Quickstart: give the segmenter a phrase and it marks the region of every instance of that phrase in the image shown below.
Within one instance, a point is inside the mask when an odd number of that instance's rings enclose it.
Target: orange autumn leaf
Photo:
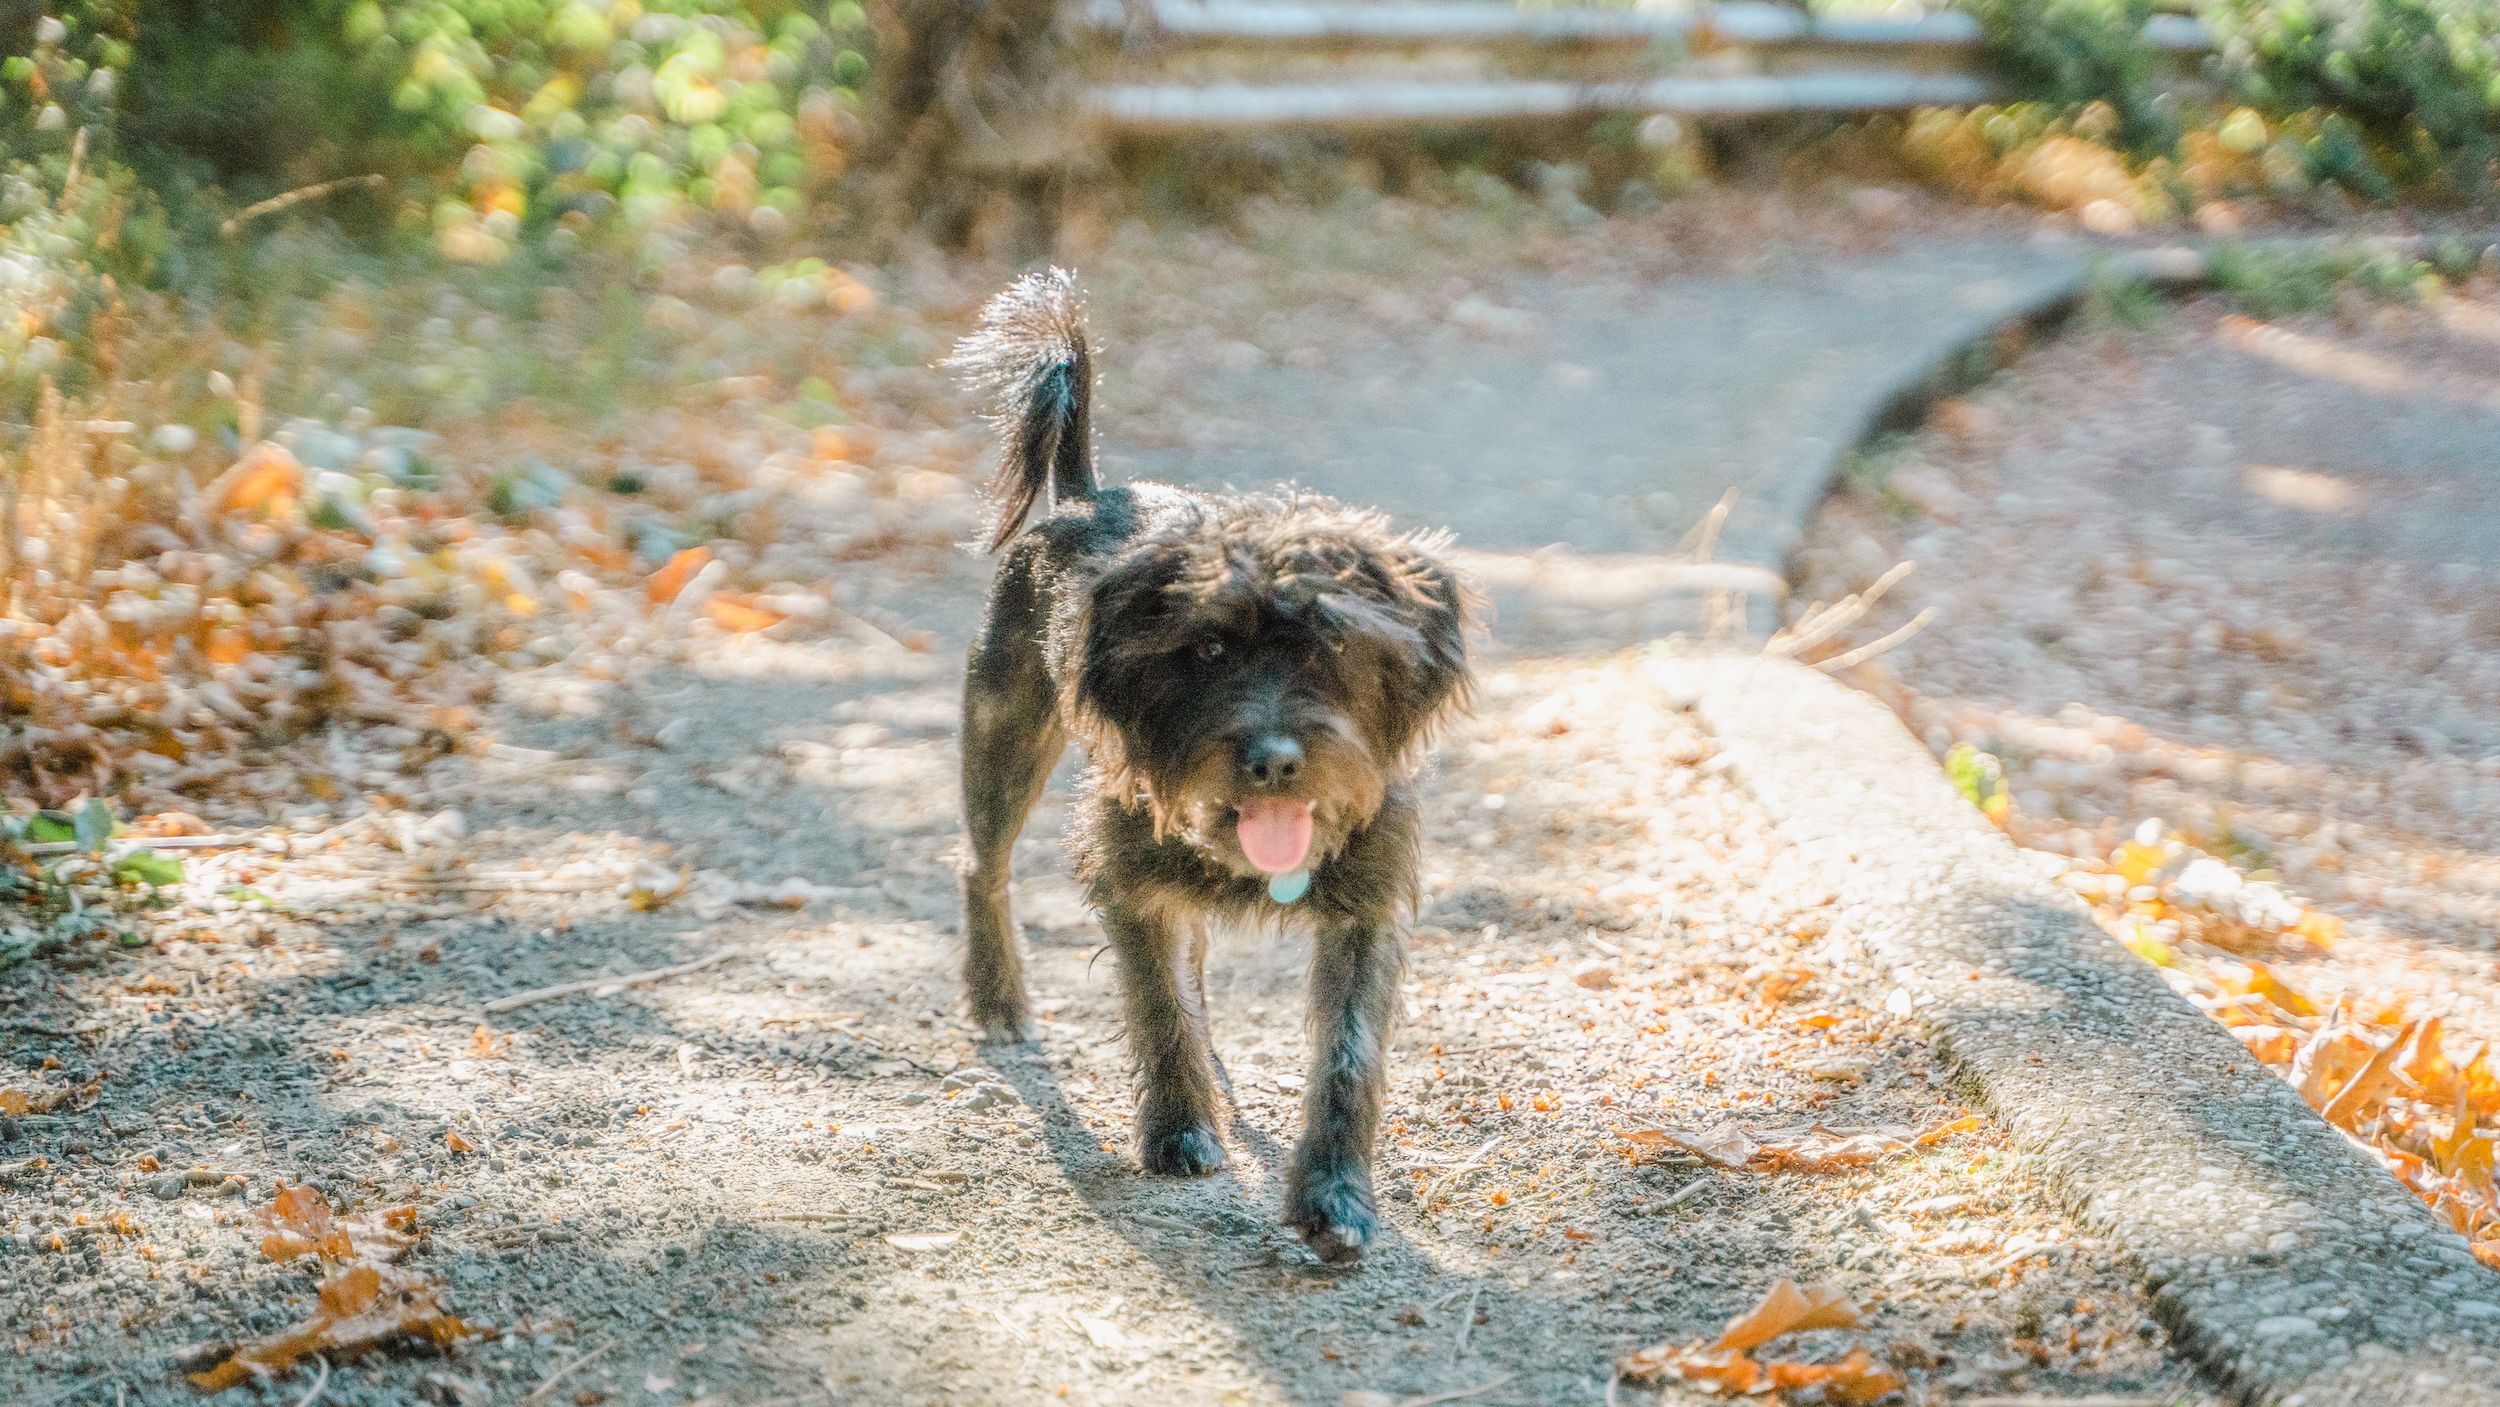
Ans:
[[[1801,1291],[1793,1281],[1784,1278],[1775,1284],[1753,1309],[1729,1322],[1714,1347],[1744,1352],[1783,1335],[1815,1329],[1855,1327],[1860,1321],[1859,1312],[1839,1289],[1824,1285]]]
[[[2302,1042],[2301,1033],[2290,1028],[2267,1024],[2245,1024],[2231,1027],[2231,1031],[2257,1060],[2267,1065],[2287,1065],[2297,1056]]]
[[[1762,1366],[1741,1352],[1692,1349],[1663,1344],[1634,1351],[1618,1360],[1617,1370],[1623,1378],[1638,1383],[1682,1381],[1696,1384],[1721,1394],[1735,1396],[1752,1394],[1763,1380]]]
[[[2364,1067],[2319,1109],[2328,1122],[2349,1129],[2359,1124],[2393,1081],[2399,1060],[2415,1039],[2422,1023],[2416,1022],[2407,1025],[2383,1046],[2374,1052]]]
[[[1869,1404],[1905,1386],[1900,1376],[1875,1366],[1861,1347],[1836,1364],[1762,1363],[1749,1356],[1754,1349],[1783,1335],[1820,1329],[1853,1328],[1861,1322],[1859,1310],[1838,1290],[1825,1285],[1803,1290],[1784,1278],[1775,1284],[1753,1309],[1731,1321],[1716,1342],[1706,1345],[1656,1345],[1622,1356],[1615,1367],[1624,1378],[1640,1382],[1683,1381],[1726,1395],[1750,1395],[1773,1389],[1819,1389],[1826,1403]]]
[[[2164,863],[2165,855],[2161,847],[2129,840],[2121,845],[2113,860],[2114,867],[2130,888],[2145,885]]]
[[[2473,1246],[2473,1252],[2477,1259],[2492,1269],[2500,1270],[2500,1237],[2476,1242]]]
[[[785,615],[757,604],[755,597],[717,591],[704,601],[704,612],[719,626],[734,633],[751,633],[767,629],[787,619]]]
[[[251,650],[249,641],[243,633],[234,629],[220,626],[210,631],[203,646],[203,654],[210,663],[221,665],[239,664],[249,657]]]
[[[1763,981],[1760,999],[1766,1007],[1776,1007],[1798,986],[1811,979],[1814,973],[1802,968],[1793,968],[1773,974]]]
[[[2464,1096],[2479,1115],[2487,1117],[2500,1117],[2500,1075],[2491,1068],[2488,1061],[2489,1051],[2487,1047],[2477,1051],[2458,1072],[2458,1079]]]
[[[2330,949],[2343,937],[2343,925],[2337,917],[2311,909],[2304,909],[2293,930],[2321,951]]]
[[[680,550],[645,582],[645,592],[647,600],[656,605],[672,602],[713,558],[708,548],[697,546]]]
[[[428,1276],[398,1267],[359,1262],[334,1273],[319,1286],[317,1309],[310,1319],[290,1330],[238,1346],[222,1362],[188,1376],[202,1392],[217,1393],[263,1376],[285,1373],[314,1352],[346,1357],[404,1338],[418,1338],[446,1348],[471,1333],[465,1323],[441,1310],[438,1285]]]
[[[2494,1186],[2494,1146],[2491,1140],[2478,1136],[2472,1104],[2460,1092],[2450,1134],[2431,1143],[2433,1159],[2440,1171],[2486,1203],[2500,1196]]]
[[[0,1115],[17,1116],[30,1113],[33,1108],[33,1098],[23,1091],[13,1089],[0,1089]]]
[[[1927,1147],[1950,1137],[1980,1129],[1985,1121],[1976,1115],[1967,1115],[1948,1122],[1917,1136],[1913,1141],[1917,1147]]]
[[[2288,1015],[2299,1017],[2318,1016],[2318,1009],[2309,1000],[2280,981],[2266,964],[2252,959],[2243,961],[2244,974],[2234,977],[2226,976],[2219,983],[2226,991],[2236,995],[2253,995],[2260,996]]]
[[[310,1254],[331,1261],[343,1261],[360,1254],[387,1261],[408,1244],[417,1217],[413,1207],[384,1208],[345,1218],[337,1216],[317,1188],[283,1185],[259,1216],[269,1230],[260,1247],[265,1257],[280,1264]]]
[[[217,515],[253,509],[277,517],[290,510],[303,485],[303,474],[294,456],[282,447],[264,442],[254,446],[209,488],[208,497]]]
[[[1775,1389],[1787,1391],[1815,1388],[1821,1391],[1821,1401],[1843,1407],[1862,1407],[1907,1387],[1906,1379],[1896,1372],[1874,1365],[1866,1349],[1859,1346],[1838,1362],[1825,1365],[1785,1362],[1768,1365],[1768,1380]]]
[[[445,1130],[445,1142],[450,1151],[461,1154],[475,1152],[475,1145],[465,1138],[455,1130]]]

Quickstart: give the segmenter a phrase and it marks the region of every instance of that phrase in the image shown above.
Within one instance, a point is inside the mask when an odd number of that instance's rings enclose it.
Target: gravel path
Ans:
[[[446,1360],[369,1358],[331,1380],[331,1401],[516,1400],[576,1354],[601,1348],[562,1388],[612,1402],[1331,1402],[1356,1389],[1405,1394],[1494,1383],[1476,1401],[1594,1401],[1613,1355],[1654,1340],[1704,1339],[1780,1277],[1838,1283],[1870,1312],[1866,1341],[1939,1391],[2177,1388],[2141,1300],[2101,1247],[2062,1220],[1984,1127],[1852,1172],[1776,1175],[1632,1153],[1624,1129],[1726,1127],[1772,1147],[1873,1132],[1904,1138],[1962,1117],[1930,1050],[1887,1018],[1869,970],[1686,715],[1658,710],[1635,667],[1522,662],[1493,675],[1483,718],[1451,740],[1437,789],[1430,883],[1390,1102],[1387,1243],[1356,1273],[1321,1269],[1274,1222],[1275,1177],[1298,1115],[1300,946],[1243,939],[1218,953],[1215,1011],[1235,1102],[1236,1173],[1197,1184],[1140,1179],[1128,1148],[1129,1095],[1111,972],[1055,852],[1055,797],[1021,852],[1046,1036],[1038,1055],[980,1066],[957,1015],[944,854],[952,843],[950,639],[929,655],[738,641],[631,683],[543,690],[552,718],[514,717],[499,754],[441,777],[428,804],[460,808],[468,835],[410,853],[350,837],[297,859],[242,855],[193,883],[250,886],[296,916],[47,971],[8,1007],[12,1047],[107,1080],[84,1110],[0,1125],[20,1175],[0,1248],[15,1339],[0,1386],[19,1400],[107,1374],[136,1402],[189,1400],[160,1364],[179,1345],[292,1322],[314,1274],[263,1260],[254,1216],[280,1180],[313,1182],[341,1206],[413,1205],[424,1233],[408,1262],[442,1278],[452,1309],[505,1331]],[[499,995],[728,952],[701,974],[478,1017]],[[764,885],[797,875],[832,891],[801,911],[696,913],[714,876]],[[393,895],[393,886],[460,872],[578,879],[584,892]],[[619,879],[660,858],[699,873],[690,893],[646,913],[616,895]],[[960,617],[971,570],[933,563],[921,618]],[[631,742],[662,717],[704,721],[675,747]],[[194,1164],[241,1181],[184,1186]]]
[[[1554,655],[1607,613],[1504,619],[1480,717],[1448,740],[1432,789],[1428,892],[1391,1081],[1384,1244],[1358,1271],[1322,1270],[1274,1222],[1277,1172],[1294,1130],[1301,1054],[1298,945],[1245,939],[1218,948],[1214,1021],[1235,1104],[1232,1171],[1199,1184],[1137,1176],[1112,973],[1058,854],[1055,792],[1018,854],[1046,1036],[1037,1053],[982,1065],[958,1013],[950,871],[957,664],[986,565],[901,548],[836,569],[851,634],[724,636],[700,618],[652,655],[582,655],[506,682],[484,754],[447,759],[325,835],[197,860],[164,931],[128,950],[101,941],[0,974],[7,1083],[82,1092],[48,1112],[0,1116],[0,1401],[191,1402],[186,1350],[301,1321],[321,1273],[265,1254],[260,1216],[282,1183],[310,1183],[341,1209],[415,1208],[408,1270],[438,1279],[447,1310],[496,1331],[439,1357],[399,1352],[339,1362],[321,1400],[345,1404],[1356,1403],[1459,1390],[1512,1407],[1602,1400],[1615,1356],[1648,1343],[1704,1341],[1780,1279],[1832,1282],[1867,1311],[1862,1331],[1809,1334],[1781,1353],[1824,1361],[1859,1343],[1909,1377],[1914,1401],[2028,1393],[2199,1400],[2115,1253],[2061,1216],[1997,1130],[1966,1117],[1933,1049],[1887,1012],[1889,989],[1691,716],[1661,709],[1636,660]],[[1296,442],[1306,457],[1343,431],[1345,460],[1193,457],[1193,472],[1257,483],[1286,471],[1478,531],[1497,557],[1582,521],[1616,531],[1644,466],[1580,383],[1606,360],[1623,306],[1712,308],[1712,338],[1745,319],[1741,289],[1653,289],[1594,274],[1466,290],[1534,326],[1439,305],[1464,336],[1435,342],[1375,417],[1423,417],[1454,366],[1497,364],[1550,391],[1539,433],[1554,462],[1594,464],[1587,502],[1531,521],[1470,488],[1505,450],[1441,487],[1415,478],[1413,448],[1340,419]],[[1304,376],[1219,404],[1234,382],[1165,414],[1206,424],[1270,413],[1315,384]],[[1698,480],[1606,550],[1654,554],[1717,494]],[[1786,364],[1746,384],[1689,388],[1726,428],[1760,415],[1746,400],[1798,370]],[[487,1012],[500,997],[705,960],[702,970]],[[1677,433],[1642,383],[1606,382],[1662,436]],[[1856,366],[1877,363],[1892,328],[1852,315]],[[1152,344],[1144,313],[1111,290],[1104,319]],[[1663,1127],[1739,1165],[1725,1168],[1640,1134]],[[301,1374],[244,1392],[292,1403],[310,1386]],[[1276,350],[1322,369],[1363,346]],[[1704,435],[1681,463],[1711,463],[1736,442]],[[1347,326],[1341,306],[1310,299],[1295,316]],[[1152,394],[1151,364],[1112,403]]]

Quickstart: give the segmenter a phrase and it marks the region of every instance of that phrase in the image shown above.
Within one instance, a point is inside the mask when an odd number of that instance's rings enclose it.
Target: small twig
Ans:
[[[1864,589],[1827,606],[1818,605],[1808,610],[1795,627],[1776,635],[1766,648],[1766,652],[1793,658],[1821,643],[1866,614],[1890,588],[1914,569],[1915,562],[1904,560],[1895,564]]]
[[[1658,1212],[1663,1212],[1679,1206],[1695,1197],[1713,1183],[1707,1176],[1695,1179],[1678,1190],[1654,1209]]]
[[[493,1015],[586,992],[633,987],[692,973],[725,961],[736,955],[736,949],[723,949],[686,963],[631,973],[563,983],[510,995],[484,1004],[480,1009],[482,1014]]]
[[[1829,659],[1815,662],[1817,668],[1830,672],[1847,669],[1885,652],[1924,629],[1938,613],[1933,606],[1923,609],[1908,622],[1876,640]]]
[[[566,878],[533,872],[484,872],[471,874],[386,876],[377,881],[384,887],[422,891],[485,892],[586,893],[609,887],[618,882],[615,878]]]
[[[1472,1288],[1460,1318],[1460,1323],[1450,1360],[1454,1366],[1463,1355],[1475,1320],[1476,1309],[1482,1288],[1480,1284]]]
[[[312,1407],[324,1392],[331,1375],[331,1366],[325,1355],[316,1352],[313,1357],[317,1370],[316,1379],[297,1401],[294,1407]]]
[[[1738,490],[1732,487],[1726,490],[1705,516],[1687,536],[1686,541],[1691,544],[1688,550],[1679,546],[1679,554],[1698,564],[1705,564],[1712,561],[1719,536],[1737,498]]]
[[[1429,1210],[1435,1197],[1456,1178],[1480,1165],[1502,1141],[1502,1136],[1496,1135],[1487,1140],[1465,1159],[1435,1181],[1418,1200],[1419,1209]]]
[[[753,1214],[757,1220],[808,1223],[847,1224],[854,1223],[876,1223],[879,1219],[873,1215],[830,1212],[791,1211],[787,1212],[759,1211]]]
[[[258,844],[259,837],[244,835],[213,835],[207,836],[155,837],[118,837],[106,851],[117,856],[139,850],[169,850],[249,847]],[[39,857],[77,853],[82,848],[77,841],[33,842],[22,847],[27,855]]]
[[[1396,1407],[1429,1407],[1480,1395],[1506,1383],[1514,1377],[1514,1373],[1505,1373],[1470,1387],[1407,1397],[1399,1400]]]
[[[545,1398],[563,1378],[570,1375],[613,1347],[616,1341],[607,1339],[549,1372],[533,1390],[522,1399],[523,1404],[536,1402]]]
[[[220,238],[233,239],[245,225],[262,216],[280,211],[302,202],[323,197],[344,189],[383,185],[386,179],[376,172],[330,180],[302,187],[259,201],[230,217],[219,226]]]

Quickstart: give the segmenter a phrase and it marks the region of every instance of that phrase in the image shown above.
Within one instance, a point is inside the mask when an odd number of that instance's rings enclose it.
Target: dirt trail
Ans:
[[[396,1352],[339,1363],[321,1398],[332,1404],[1332,1404],[1474,1388],[1468,1401],[1526,1407],[1604,1400],[1613,1357],[1645,1343],[1706,1339],[1781,1277],[1838,1284],[1869,1312],[1864,1332],[1807,1335],[1793,1356],[1827,1360],[1860,1341],[1910,1375],[1915,1401],[2026,1391],[2196,1400],[2125,1272],[2057,1213],[1984,1124],[1851,1172],[1739,1172],[1626,1144],[1626,1129],[1721,1130],[1780,1153],[1846,1136],[1902,1140],[1965,1115],[1933,1052],[1884,1014],[1886,994],[1689,717],[1659,709],[1620,662],[1540,657],[1526,641],[1493,641],[1481,714],[1445,744],[1431,787],[1427,894],[1392,1068],[1381,1246],[1358,1270],[1321,1269],[1276,1222],[1277,1177],[1299,1115],[1301,943],[1248,937],[1220,943],[1212,973],[1216,1038],[1234,1099],[1229,1172],[1191,1184],[1138,1176],[1113,972],[1057,850],[1060,793],[1047,797],[1017,858],[1046,1039],[1019,1053],[977,1051],[959,1014],[951,875],[957,665],[987,565],[937,552],[854,565],[836,596],[869,629],[796,642],[698,632],[660,659],[578,657],[508,684],[487,754],[438,763],[403,809],[352,823],[287,857],[247,850],[195,862],[185,895],[212,917],[148,948],[86,947],[0,979],[0,1034],[10,1079],[103,1083],[92,1104],[0,1121],[0,1401],[192,1402],[173,1365],[187,1346],[286,1327],[311,1309],[316,1269],[264,1259],[256,1216],[283,1179],[355,1208],[413,1205],[423,1233],[405,1263],[441,1279],[450,1310],[499,1331],[440,1358]],[[480,1015],[496,997],[727,953],[701,972]],[[729,902],[795,877],[803,909]],[[303,1396],[302,1374],[246,1391],[271,1404]],[[1565,356],[1568,327],[1522,354]]]
[[[12,1045],[113,1077],[85,1112],[8,1124],[6,1152],[54,1160],[20,1179],[1,1246],[19,1338],[0,1375],[11,1400],[37,1400],[96,1374],[138,1403],[189,1400],[163,1356],[184,1343],[293,1322],[309,1302],[313,1271],[263,1261],[250,1211],[285,1177],[354,1206],[413,1203],[428,1234],[409,1262],[443,1278],[454,1310],[505,1331],[439,1362],[397,1355],[341,1367],[329,1401],[518,1401],[576,1354],[599,1351],[550,1395],[632,1403],[1316,1402],[1487,1385],[1485,1403],[1596,1401],[1615,1353],[1657,1339],[1702,1339],[1779,1277],[1836,1280],[1871,1310],[1870,1341],[1940,1390],[2176,1386],[2137,1295],[2040,1197],[1984,1128],[1856,1173],[1782,1176],[1627,1158],[1619,1129],[1729,1125],[1773,1145],[1815,1124],[1915,1133],[1961,1115],[1928,1049],[1891,1028],[1849,943],[1824,927],[1693,722],[1647,703],[1619,668],[1520,659],[1494,666],[1483,716],[1451,741],[1436,784],[1429,884],[1390,1099],[1385,1243],[1359,1271],[1322,1270],[1274,1223],[1275,1181],[1298,1114],[1300,944],[1241,938],[1218,952],[1215,1013],[1236,1107],[1233,1173],[1193,1184],[1140,1178],[1128,1147],[1129,1089],[1110,969],[1056,851],[1054,796],[1019,854],[1047,1037],[1035,1052],[985,1058],[957,1018],[949,888],[954,637],[928,650],[731,641],[634,681],[524,680],[501,746],[431,798],[463,811],[469,835],[411,855],[357,839],[300,859],[242,858],[194,883],[248,883],[287,910],[256,942],[170,943],[162,954],[60,969],[12,1009]],[[666,846],[666,862],[763,884],[798,875],[830,891],[803,912],[696,914],[694,896],[642,913],[614,890]],[[392,880],[456,858],[471,872],[592,875],[587,892],[393,896]],[[700,974],[478,1018],[483,1001],[552,983],[731,952]],[[979,563],[934,559],[886,605],[959,627],[976,596]],[[245,1192],[164,1188],[148,1158],[245,1174]],[[85,1228],[122,1210],[139,1224],[128,1236]]]

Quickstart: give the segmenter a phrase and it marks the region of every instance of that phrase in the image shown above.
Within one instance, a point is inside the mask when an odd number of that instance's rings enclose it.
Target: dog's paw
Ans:
[[[1194,1124],[1157,1132],[1143,1132],[1140,1137],[1140,1161],[1145,1172],[1158,1175],[1192,1177],[1208,1175],[1226,1166],[1227,1157],[1212,1127],[1205,1124]]]
[[[978,1040],[981,1045],[1011,1045],[1037,1042],[1040,1038],[1039,1030],[1024,1003],[975,1000],[969,1014],[979,1033]]]
[[[1296,1183],[1287,1189],[1285,1221],[1299,1233],[1309,1248],[1321,1261],[1335,1264],[1356,1261],[1377,1237],[1377,1219],[1371,1187],[1359,1174],[1343,1174]]]
[[[1022,1017],[977,1017],[978,1031],[977,1043],[983,1046],[1018,1045],[1039,1043],[1040,1033],[1036,1024]]]

